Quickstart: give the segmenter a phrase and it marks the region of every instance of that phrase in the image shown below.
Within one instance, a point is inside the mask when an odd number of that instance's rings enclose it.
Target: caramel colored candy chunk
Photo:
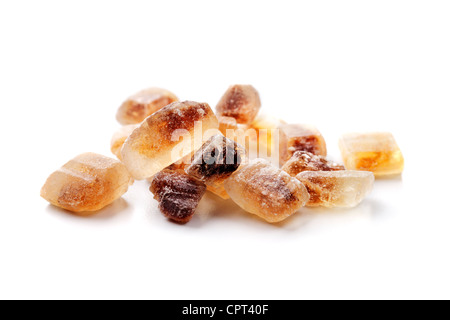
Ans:
[[[121,197],[125,193],[133,182],[132,178],[123,164],[116,160],[100,155],[92,153],[87,153],[79,156],[68,162],[60,169],[52,174],[47,180],[41,191],[41,196],[55,206],[74,212],[90,212],[99,210],[110,204]]]
[[[149,116],[169,104],[179,100],[174,94],[167,90],[159,88],[148,88],[150,89],[143,90],[130,97],[122,104],[117,113],[116,119],[123,125],[134,124],[139,124]]]
[[[183,102],[175,102],[163,108],[146,119],[130,136],[126,141],[122,149],[122,160],[132,175],[139,180],[145,179],[151,177],[160,171],[200,148],[206,140],[218,132],[218,122],[216,117],[208,104],[189,101]]]
[[[326,144],[324,139],[320,132],[314,126],[296,124],[281,125],[279,129],[280,143],[280,161],[282,165],[291,158],[296,151],[306,151],[318,155],[327,156],[327,151]]]
[[[224,181],[227,179],[238,169],[242,162],[243,150],[237,143],[219,134],[212,137],[195,153],[190,166],[186,168],[186,173],[204,182],[207,186],[208,190],[225,199],[228,199],[229,197],[224,188]]]
[[[122,159],[121,154],[121,150],[125,141],[138,126],[139,125],[127,125],[122,127],[117,131],[114,134],[111,141],[111,152],[120,160]]]
[[[392,134],[390,133],[355,133],[342,136],[339,143],[344,163],[347,169],[352,170],[372,171],[376,177],[381,176],[395,175],[402,173],[404,166],[404,158]]]
[[[372,189],[374,181],[374,175],[370,172],[345,170],[343,171],[307,171],[300,173],[297,177],[306,187],[310,195],[310,199],[306,206],[342,207],[353,207],[358,205]]]
[[[344,166],[333,162],[326,159],[325,157],[312,154],[312,153],[304,151],[297,151],[285,164],[282,169],[290,175],[296,177],[300,172],[307,171],[336,171],[345,170]]]
[[[273,166],[267,161],[261,159],[257,159],[243,166],[225,181],[225,188],[232,200],[245,210],[262,218],[271,223],[279,222],[287,218],[293,214],[306,204],[309,199],[309,195],[304,185],[295,178],[291,177],[285,172]]]
[[[181,223],[186,223],[190,221],[194,214],[196,209],[206,190],[206,186],[199,180],[186,174],[182,171],[175,171],[166,169],[154,176],[150,190],[154,195],[155,200],[159,201],[159,207],[163,215],[169,219]]]
[[[226,91],[217,105],[216,109],[218,116],[231,117],[236,119],[237,123],[242,124],[250,124],[255,118],[259,111],[261,104],[259,94],[253,86],[249,85],[233,85]]]

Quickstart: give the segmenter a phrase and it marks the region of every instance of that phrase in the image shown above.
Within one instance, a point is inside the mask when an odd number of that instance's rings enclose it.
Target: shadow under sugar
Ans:
[[[92,220],[104,220],[111,219],[119,215],[124,213],[131,212],[131,208],[127,201],[122,198],[120,198],[104,208],[100,210],[93,212],[84,212],[76,213],[51,205],[51,204],[47,206],[47,212],[55,215],[59,215],[63,217],[75,219]]]

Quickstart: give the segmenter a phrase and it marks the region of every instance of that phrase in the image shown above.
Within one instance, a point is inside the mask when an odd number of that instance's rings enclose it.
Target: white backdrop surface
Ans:
[[[1,1],[0,8],[0,105],[2,112],[2,166],[0,225],[0,298],[122,298],[183,299],[450,298],[450,281],[448,185],[450,81],[450,3],[446,1],[387,1],[63,1]],[[377,180],[372,194],[357,208],[346,210],[305,209],[282,224],[270,225],[243,212],[231,202],[217,202],[213,196],[204,197],[196,217],[185,227],[170,223],[159,213],[146,182],[137,182],[123,198],[94,217],[79,218],[49,206],[38,194],[48,175],[77,154],[90,151],[109,155],[110,136],[119,126],[115,119],[116,109],[127,96],[152,85],[170,89],[182,99],[208,102],[213,108],[226,88],[232,83],[250,83],[260,91],[264,112],[294,122],[315,124],[325,136],[331,157],[339,161],[338,136],[349,131],[387,130],[393,132],[405,156],[406,164],[402,178]]]

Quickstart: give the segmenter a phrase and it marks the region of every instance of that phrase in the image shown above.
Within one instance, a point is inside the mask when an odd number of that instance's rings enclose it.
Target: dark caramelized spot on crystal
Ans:
[[[305,137],[300,137],[294,138],[296,139],[292,141],[292,144],[289,149],[289,156],[291,156],[297,151],[304,151],[309,152],[315,154],[320,154],[320,149],[318,148],[319,142],[318,138],[315,136],[303,136]]]
[[[330,201],[332,199],[328,199],[331,197],[333,189],[335,188],[337,182],[337,178],[323,177],[312,177],[309,179],[302,179],[301,181],[305,186],[307,190],[310,195],[310,199],[308,205],[312,206],[321,204],[326,197],[326,201]]]
[[[313,153],[305,151],[297,151],[287,163],[283,166],[283,170],[295,177],[300,173],[304,171],[336,171],[345,170],[345,167],[328,160],[324,157],[319,155],[314,155]]]
[[[196,121],[201,121],[208,113],[209,108],[208,104],[189,101],[185,101],[183,102],[174,102],[164,107],[160,110],[154,113],[152,117],[147,118],[147,121],[150,127],[157,121],[159,130],[164,137],[164,139],[171,141],[173,133],[177,130],[184,130],[191,131],[194,127]]]
[[[166,169],[154,176],[150,190],[154,195],[154,198],[160,203],[159,208],[164,215],[171,220],[181,223],[186,223],[191,220],[199,203],[203,196],[206,190],[206,186],[199,180],[189,176],[182,171],[175,171]]]
[[[224,180],[230,176],[234,172],[238,169],[242,161],[242,153],[241,149],[237,143],[223,136],[217,135],[211,138],[203,145],[201,149],[196,152],[193,159],[192,165],[187,169],[187,173],[203,181],[207,182],[210,180]]]

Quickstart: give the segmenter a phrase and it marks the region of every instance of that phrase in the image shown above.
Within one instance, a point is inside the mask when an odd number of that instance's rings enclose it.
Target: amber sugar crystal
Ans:
[[[218,132],[218,122],[216,117],[208,104],[189,101],[183,102],[175,102],[158,111],[146,119],[128,138],[122,148],[122,161],[134,177],[139,180],[149,178],[165,168],[185,157],[201,147],[205,141]]]
[[[225,188],[231,198],[243,209],[262,218],[271,223],[279,222],[287,218],[293,214],[306,204],[309,199],[309,195],[304,185],[298,180],[290,176],[285,172],[280,169],[273,166],[267,161],[262,159],[256,159],[244,165],[229,178],[225,182]]]
[[[163,215],[169,219],[181,223],[185,223],[189,222],[195,213],[196,209],[206,190],[205,184],[199,180],[186,174],[184,171],[178,170],[172,170],[166,169],[155,175],[151,185],[150,190],[154,195],[155,200],[159,201],[159,208]]]
[[[324,139],[320,132],[314,127],[309,125],[295,124],[288,124],[279,126],[280,152],[280,163],[283,164],[291,158],[296,151],[306,151],[316,155],[327,156],[327,151],[326,144]]]
[[[332,161],[328,160],[324,157],[319,155],[315,155],[309,152],[305,151],[297,151],[285,164],[282,169],[290,175],[294,177],[298,175],[300,172],[307,171],[336,171],[345,170],[345,167]]]
[[[339,145],[346,168],[350,170],[360,170],[373,172],[376,177],[394,175],[402,173],[404,166],[404,158],[392,134],[387,132],[380,132],[376,133],[355,133],[343,135],[339,141]]]
[[[67,163],[60,169],[53,173],[47,180],[41,191],[41,196],[55,206],[74,212],[90,212],[99,210],[110,204],[121,197],[128,189],[128,188],[134,181],[123,164],[116,160],[100,155],[92,153],[85,153],[75,158]]]
[[[123,125],[134,124],[139,124],[149,116],[167,105],[178,100],[178,98],[171,92],[167,90],[159,88],[148,88],[137,93],[127,99],[120,107],[117,113],[116,117],[119,123]]]
[[[233,141],[219,134],[212,137],[197,151],[192,159],[191,165],[186,168],[186,173],[204,182],[207,186],[208,190],[221,197],[224,199],[228,199],[229,197],[224,187],[224,181],[227,179],[238,169],[242,162],[244,154],[243,148]]]
[[[249,85],[231,85],[222,97],[216,107],[217,115],[221,117],[230,117],[235,118],[238,124],[250,124],[255,118],[260,110],[261,104],[259,94],[253,86]]]

